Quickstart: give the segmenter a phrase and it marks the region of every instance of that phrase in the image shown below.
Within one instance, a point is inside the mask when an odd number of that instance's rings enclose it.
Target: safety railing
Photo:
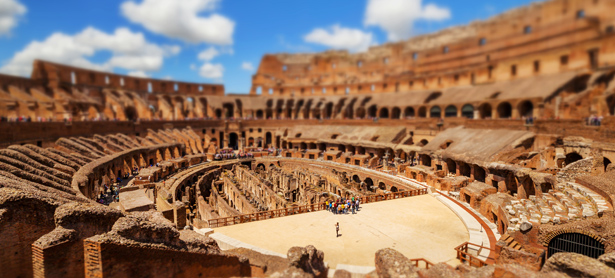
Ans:
[[[305,213],[323,210],[325,210],[325,203],[314,204],[297,206],[260,212],[235,216],[212,219],[208,220],[208,224],[210,228],[222,227],[232,225],[257,221]],[[427,189],[423,188],[414,190],[395,192],[385,194],[369,196],[364,196],[359,198],[361,204],[371,203],[381,201],[390,200],[427,194]]]
[[[423,258],[419,258],[415,259],[410,259],[411,263],[416,267],[419,268],[423,268],[428,269],[434,265],[433,263]]]
[[[478,254],[480,254],[483,249],[489,250],[490,252],[495,250],[488,247],[482,246],[468,242],[466,242],[454,248],[457,252],[457,258],[463,263],[467,262],[470,266],[479,267],[483,266],[488,265],[488,263],[478,258]],[[471,246],[476,247],[476,255],[474,255],[469,252]]]

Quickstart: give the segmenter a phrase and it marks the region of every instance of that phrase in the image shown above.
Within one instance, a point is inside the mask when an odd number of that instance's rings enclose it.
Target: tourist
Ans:
[[[341,236],[339,234],[339,223],[338,221],[335,225],[336,233],[336,237],[337,237]]]
[[[329,210],[329,201],[326,201],[325,204],[325,209],[328,210]]]

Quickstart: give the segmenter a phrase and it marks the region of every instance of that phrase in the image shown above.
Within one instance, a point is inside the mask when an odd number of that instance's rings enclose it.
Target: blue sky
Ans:
[[[254,73],[263,54],[285,52],[289,53],[322,51],[333,48],[347,49],[353,52],[364,50],[370,45],[394,41],[489,17],[518,6],[528,4],[532,0],[504,0],[500,1],[478,0],[459,1],[455,0],[298,0],[121,0],[61,0],[51,1],[29,0],[0,0],[0,73],[25,76],[29,76],[32,59],[39,58],[94,69],[138,76],[202,83],[224,83],[227,93],[247,93]]]

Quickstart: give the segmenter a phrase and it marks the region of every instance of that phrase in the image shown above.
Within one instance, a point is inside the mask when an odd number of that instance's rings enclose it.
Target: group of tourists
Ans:
[[[100,193],[97,197],[97,202],[101,204],[108,205],[113,202],[119,202],[119,198],[120,188],[121,183],[119,182],[110,186],[106,184],[103,185],[104,189],[104,191]],[[117,180],[120,180],[119,176]]]
[[[588,119],[587,117],[587,125],[596,126],[600,126],[602,121],[604,117],[602,116],[591,115]]]
[[[335,214],[348,214],[350,211],[352,214],[356,214],[360,207],[360,199],[353,197],[349,199],[339,198],[334,201],[326,201],[325,206],[327,210]]]

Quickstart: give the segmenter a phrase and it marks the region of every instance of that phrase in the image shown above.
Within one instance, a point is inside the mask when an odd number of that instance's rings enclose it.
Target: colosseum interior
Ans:
[[[248,94],[225,94],[224,85],[187,83],[134,77],[78,68],[41,60],[34,61],[31,78],[0,75],[0,277],[243,277],[615,277],[615,103],[615,0],[550,0],[511,10],[492,18],[399,42],[374,46],[365,52],[330,51],[307,54],[267,54],[262,57]],[[328,206],[355,200],[347,212],[333,212]],[[335,223],[341,223],[341,235],[333,234]]]

